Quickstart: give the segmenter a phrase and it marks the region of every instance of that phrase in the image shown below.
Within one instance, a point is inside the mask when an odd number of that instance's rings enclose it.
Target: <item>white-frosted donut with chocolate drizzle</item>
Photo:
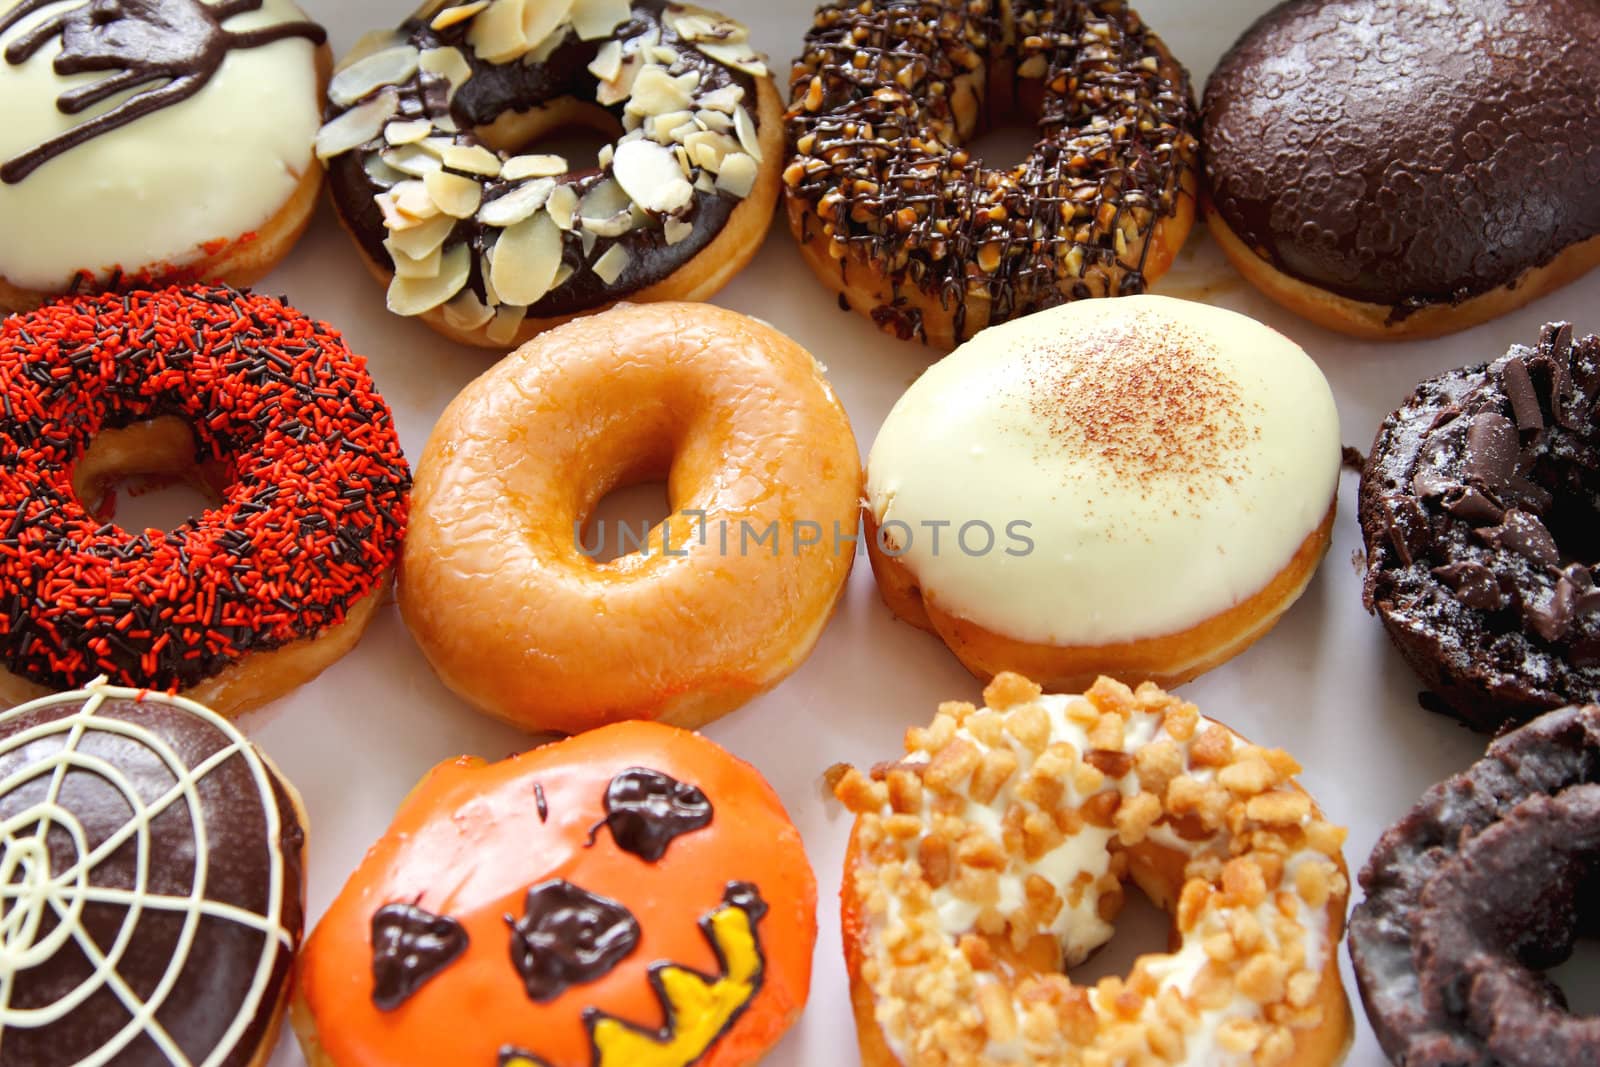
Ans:
[[[1329,823],[1294,779],[1299,764],[1285,752],[1257,747],[1150,683],[1133,690],[1103,677],[1082,696],[1048,695],[1019,675],[1003,674],[984,691],[985,707],[945,703],[929,727],[908,730],[905,757],[865,773],[848,768],[835,776],[835,793],[856,815],[842,887],[843,940],[865,1067],[1018,1064],[1058,1067],[1189,1065],[1196,1067],[1330,1067],[1344,1058],[1353,1026],[1337,963],[1349,884],[1341,852],[1345,831]],[[1077,986],[1063,973],[1110,940],[1129,879],[1173,917],[1171,953],[1140,956],[1127,976]]]
[[[430,0],[395,32],[371,35],[342,63],[329,88],[328,121],[318,138],[318,152],[328,163],[334,204],[373,272],[388,285],[388,306],[464,343],[507,348],[574,316],[618,302],[707,299],[749,260],[761,243],[776,203],[782,139],[781,102],[762,58],[749,47],[746,27],[714,12],[666,0],[478,0],[454,4]],[[539,140],[569,127],[588,127],[615,138],[588,167],[539,149]]]

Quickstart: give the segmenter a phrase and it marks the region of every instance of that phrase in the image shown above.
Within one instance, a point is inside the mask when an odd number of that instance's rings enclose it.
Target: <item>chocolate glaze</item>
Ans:
[[[711,802],[700,789],[660,772],[636,766],[616,775],[608,786],[604,801],[606,822],[618,847],[651,863],[659,862],[675,838],[710,825],[714,814]]]
[[[391,904],[379,909],[373,916],[371,927],[373,951],[372,971],[374,980],[373,1001],[380,1010],[391,1011],[399,1007],[422,986],[462,954],[468,946],[468,935],[460,922],[448,916],[434,914],[416,905]]]
[[[1397,317],[1422,306],[1456,303],[1507,285],[1600,230],[1600,5],[1585,0],[1291,0],[1258,19],[1222,60],[1206,87],[1203,139],[1214,207],[1234,233],[1281,272],[1342,297],[1394,308]]]
[[[1193,160],[1196,117],[1187,73],[1123,0],[1024,0],[1015,4],[1015,44],[1007,41],[997,5],[984,0],[962,6],[930,0],[877,0],[863,5],[822,4],[792,73],[788,134],[793,157],[785,176],[787,194],[828,227],[833,241],[864,250],[868,263],[883,265],[896,296],[869,310],[873,321],[907,339],[922,335],[920,316],[899,294],[919,288],[955,310],[955,339],[965,339],[965,301],[981,292],[991,304],[988,322],[1002,321],[1071,299],[1144,292],[1145,234],[1176,210],[1182,176]],[[980,126],[1007,121],[1037,100],[1038,143],[1022,165],[989,169],[958,146],[976,130],[964,129],[951,101],[976,76]],[[1119,226],[1131,218],[1135,234],[1119,244]]]
[[[511,958],[516,971],[522,977],[530,998],[541,1003],[555,999],[571,986],[595,981],[605,975],[635,950],[641,933],[637,920],[624,905],[561,879],[551,879],[529,888],[522,918],[505,917],[512,929]]]
[[[526,111],[567,96],[594,104],[599,82],[587,69],[604,40],[583,42],[572,36],[541,63],[491,64],[479,58],[466,40],[470,19],[439,32],[413,18],[400,26],[403,38],[420,49],[457,47],[473,71],[447,106],[448,85],[440,77],[422,71],[399,88],[399,121],[450,115],[463,132],[454,139],[463,145],[480,143],[470,130],[490,123],[502,113]],[[563,262],[575,270],[571,277],[527,309],[529,317],[552,317],[584,311],[621,298],[671,276],[715,239],[741,200],[726,193],[696,191],[685,220],[693,225],[691,234],[669,246],[660,227],[640,227],[618,237],[600,237],[586,255],[574,231],[564,243]],[[382,266],[392,262],[383,242],[389,234],[374,198],[386,190],[365,170],[365,160],[386,147],[381,136],[369,144],[329,160],[329,187],[338,212],[368,257]],[[744,88],[746,105],[759,130],[760,117],[756,105],[756,79],[703,56],[692,43],[682,41],[661,20],[669,0],[635,0],[632,20],[618,28],[613,38],[626,41],[657,27],[663,44],[678,49],[707,92],[731,84]],[[482,275],[483,254],[502,231],[468,218],[459,222],[444,245],[447,249],[465,240],[475,252],[468,287],[482,300],[486,295]],[[629,253],[628,263],[614,283],[607,285],[594,271],[583,268],[618,243]],[[580,197],[606,178],[601,170],[572,171],[558,180],[573,187]],[[487,205],[521,183],[485,179],[483,200]],[[332,119],[345,110],[329,104],[325,118]],[[623,103],[606,109],[620,122]]]
[[[1469,770],[1430,789],[1415,809],[1382,835],[1360,878],[1367,894],[1350,919],[1350,948],[1359,990],[1380,1044],[1393,1062],[1411,1067],[1542,1067],[1600,1060],[1600,1020],[1568,1014],[1561,990],[1542,973],[1568,958],[1579,935],[1597,920],[1590,889],[1600,852],[1600,707],[1555,710],[1502,737]]]
[[[7,63],[20,66],[58,36],[62,46],[52,65],[58,76],[110,72],[110,76],[94,84],[67,89],[57,100],[62,114],[74,115],[131,89],[138,90],[113,108],[0,165],[0,182],[18,184],[43,164],[87,142],[196,95],[211,81],[229,52],[298,37],[322,45],[327,35],[319,25],[303,20],[240,33],[229,32],[221,25],[226,19],[261,8],[263,0],[227,0],[213,5],[200,0],[86,0],[82,3],[50,17],[13,41],[3,52]],[[27,18],[60,0],[24,0],[0,17],[0,37]]]
[[[194,1064],[205,1061],[234,1021],[256,975],[266,933],[221,916],[201,916],[186,957],[177,954],[185,917],[180,910],[147,907],[138,915],[116,970],[136,995],[149,999],[170,967],[179,974],[155,1018]],[[208,868],[204,898],[261,915],[268,914],[269,848],[283,854],[282,921],[297,944],[303,926],[301,854],[305,835],[283,785],[272,775],[272,799],[282,826],[278,841],[267,841],[265,804],[246,759],[234,754],[199,779],[196,788],[203,817]],[[131,1020],[127,1008],[112,989],[102,984],[80,1006],[56,1022],[28,1029],[13,1022],[0,1026],[0,1064],[36,1067],[76,1064],[105,1046]],[[232,742],[213,725],[171,705],[107,700],[95,713],[96,718],[136,723],[172,748],[184,768],[195,768]],[[149,820],[146,892],[184,897],[192,891],[197,855],[196,829],[186,804],[179,800]],[[82,826],[90,851],[124,827],[134,815],[124,795],[94,770],[74,765],[61,779],[58,801]],[[173,788],[176,778],[161,756],[141,740],[88,728],[74,746],[78,753],[107,760],[148,804]],[[42,963],[17,971],[10,995],[9,1010],[42,1009],[60,1000],[92,975],[95,967],[76,941],[68,940]],[[245,1067],[265,1040],[272,1007],[289,974],[293,951],[279,944],[263,1004],[220,1067]],[[136,886],[139,852],[135,836],[89,870],[89,885],[126,890]],[[107,951],[131,918],[124,903],[88,903],[79,926],[94,944]],[[8,778],[61,750],[67,734],[46,736],[0,756],[0,779]],[[11,818],[46,799],[52,778],[47,772],[0,795],[0,819]],[[120,1067],[168,1067],[171,1061],[149,1037],[142,1033],[111,1060]],[[40,709],[0,724],[0,740],[77,713],[83,705],[66,704]],[[51,872],[66,872],[81,853],[58,821],[47,836]],[[59,921],[48,907],[34,943],[46,940]],[[34,830],[32,824],[0,842],[7,853]]]
[[[1369,561],[1363,595],[1410,664],[1456,713],[1479,729],[1491,730],[1562,704],[1600,700],[1600,595],[1594,571],[1600,552],[1594,517],[1600,510],[1600,443],[1595,416],[1600,397],[1600,338],[1574,340],[1569,324],[1546,325],[1536,349],[1518,346],[1493,364],[1470,367],[1427,380],[1381,426],[1362,476],[1358,509]]]

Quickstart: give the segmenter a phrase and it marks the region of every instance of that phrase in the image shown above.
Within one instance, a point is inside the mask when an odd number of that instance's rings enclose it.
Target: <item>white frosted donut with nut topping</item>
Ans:
[[[986,707],[945,703],[929,728],[908,730],[906,757],[865,774],[850,768],[836,778],[835,793],[857,816],[847,856],[842,893],[843,936],[863,1062],[868,1067],[1021,1063],[1067,1067],[1190,1065],[1194,1067],[1327,1067],[1343,1059],[1353,1023],[1337,965],[1349,885],[1341,850],[1346,831],[1329,824],[1293,778],[1300,766],[1284,752],[1256,747],[1150,683],[1135,691],[1104,677],[1082,696],[1048,695],[1019,675],[1002,674],[985,691]],[[1110,940],[1128,879],[1173,916],[1173,952],[1139,957],[1128,974],[1080,987],[1063,974]]]
[[[1338,420],[1329,384],[1309,357],[1286,337],[1238,313],[1162,296],[1075,302],[990,328],[929,369],[894,406],[873,445],[868,466],[867,542],[881,593],[898,616],[936,633],[980,678],[1015,669],[1056,690],[1081,690],[1101,674],[1173,687],[1236,654],[1264,633],[1301,593],[1327,548],[1341,457]]]

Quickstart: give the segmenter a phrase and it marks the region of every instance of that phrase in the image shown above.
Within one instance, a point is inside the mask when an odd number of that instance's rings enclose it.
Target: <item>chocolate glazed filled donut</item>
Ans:
[[[1453,711],[1478,729],[1491,731],[1563,704],[1600,701],[1600,588],[1596,588],[1594,520],[1599,508],[1592,477],[1600,461],[1595,412],[1600,399],[1600,338],[1575,339],[1569,324],[1546,325],[1536,348],[1518,346],[1489,366],[1469,367],[1427,380],[1382,424],[1362,476],[1359,511],[1367,552],[1366,605],[1377,612],[1406,660]]]
[[[777,196],[782,105],[763,61],[749,48],[746,27],[713,12],[664,0],[498,0],[454,6],[431,0],[395,32],[370,35],[342,64],[329,87],[328,122],[319,135],[318,154],[328,163],[333,202],[372,272],[387,284],[390,311],[423,320],[455,341],[510,348],[548,327],[619,301],[704,300],[747,263],[765,234]],[[618,136],[587,169],[527,145],[572,126]]]
[[[1187,72],[1122,0],[934,2],[930,0],[829,1],[820,7],[792,73],[788,132],[791,155],[783,175],[790,226],[816,276],[845,302],[897,336],[949,349],[989,325],[1069,300],[1140,293],[1169,267],[1193,221],[1196,185],[1196,118]],[[1036,120],[1040,138],[1026,161],[1009,168],[987,167],[962,146],[983,129],[1016,112]]]
[[[1472,768],[1430,789],[1416,808],[1382,835],[1360,879],[1367,895],[1350,920],[1350,952],[1367,1014],[1386,1055],[1406,1067],[1548,1067],[1595,1063],[1600,1055],[1600,1020],[1569,1012],[1563,993],[1544,973],[1569,958],[1576,940],[1595,918],[1591,881],[1600,849],[1600,708],[1589,706],[1554,710],[1496,741]]]

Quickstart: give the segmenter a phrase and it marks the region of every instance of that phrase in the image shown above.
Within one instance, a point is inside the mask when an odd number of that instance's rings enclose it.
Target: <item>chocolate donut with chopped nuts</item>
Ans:
[[[1569,1014],[1562,991],[1542,973],[1566,960],[1583,928],[1595,917],[1586,905],[1587,889],[1600,854],[1600,706],[1554,710],[1497,740],[1472,768],[1430,789],[1416,808],[1383,834],[1359,879],[1367,894],[1350,921],[1350,946],[1358,987],[1377,1038],[1392,1062],[1410,1067],[1549,1067],[1600,1060],[1600,1020]]]
[[[747,263],[762,241],[777,199],[782,105],[763,60],[749,47],[746,27],[711,11],[667,0],[462,0],[457,4],[430,0],[395,32],[369,35],[335,72],[317,150],[329,168],[333,202],[372,272],[387,284],[390,311],[423,320],[455,341],[507,348],[574,316],[626,301],[704,300]],[[587,168],[537,149],[541,137],[576,126],[618,135]]]
[[[812,270],[841,300],[901,338],[950,349],[989,325],[1070,300],[1141,293],[1168,268],[1192,225],[1196,188],[1197,120],[1187,72],[1124,0],[977,0],[957,5],[944,0],[826,0],[818,10],[792,74],[787,129],[791,154],[783,175],[789,223]],[[1039,141],[1025,161],[1012,167],[987,167],[962,146],[983,130],[1019,112],[1038,123]]]
[[[1502,359],[1428,379],[1382,424],[1362,474],[1358,512],[1368,552],[1364,596],[1409,664],[1452,711],[1477,729],[1491,731],[1562,705],[1600,700],[1600,594],[1595,575],[1600,439],[1594,417],[1600,394],[1600,338],[1575,339],[1569,323],[1545,325],[1536,347],[1514,346]]]

